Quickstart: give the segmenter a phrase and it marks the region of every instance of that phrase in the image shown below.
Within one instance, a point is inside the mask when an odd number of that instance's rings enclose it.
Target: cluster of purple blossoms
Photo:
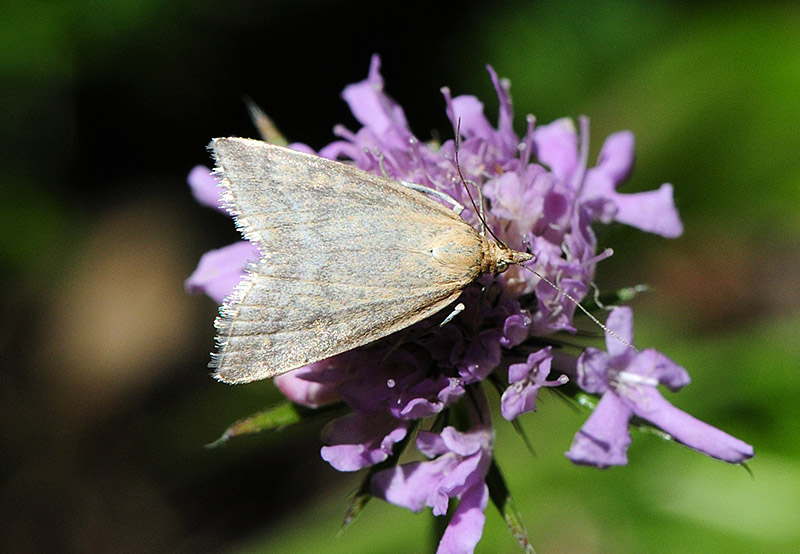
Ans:
[[[575,463],[603,468],[627,464],[631,417],[648,422],[682,444],[729,463],[741,463],[753,456],[753,447],[673,407],[658,391],[659,384],[675,392],[690,382],[687,371],[659,352],[633,349],[632,311],[625,307],[614,308],[607,317],[606,350],[588,347],[575,356],[562,347],[558,333],[574,333],[575,300],[583,300],[592,288],[597,263],[612,253],[599,251],[591,224],[619,222],[668,238],[683,233],[669,183],[649,192],[622,194],[616,190],[633,168],[634,140],[631,132],[617,132],[606,139],[595,167],[588,168],[588,119],[580,118],[578,128],[567,118],[537,127],[531,115],[522,138],[513,131],[509,83],[488,70],[501,105],[496,129],[485,117],[482,103],[473,96],[452,97],[448,89],[442,89],[447,115],[462,139],[438,145],[421,142],[410,130],[401,107],[385,94],[377,56],[373,58],[367,80],[346,87],[342,95],[362,127],[356,133],[340,126],[334,130],[339,139],[318,151],[319,156],[347,161],[365,170],[434,188],[469,206],[464,182],[480,190],[486,204],[485,221],[509,247],[533,253],[532,270],[559,286],[559,291],[532,272],[515,266],[498,276],[486,276],[465,290],[460,300],[467,309],[447,325],[420,324],[422,330],[398,347],[396,340],[384,340],[385,348],[361,348],[276,377],[274,382],[290,401],[313,408],[343,402],[352,411],[330,422],[323,431],[322,457],[341,472],[370,468],[370,494],[415,511],[431,506],[434,515],[446,515],[451,498],[459,502],[439,545],[439,552],[472,552],[481,535],[490,491],[486,479],[492,460],[494,435],[483,382],[489,379],[504,386],[500,402],[502,417],[510,421],[535,409],[539,388],[569,384],[574,390],[600,397],[594,411],[576,435],[566,456]],[[258,258],[257,248],[245,241],[206,254],[187,283],[188,289],[203,291],[220,303],[239,281],[247,261]],[[206,168],[196,168],[188,178],[198,202],[219,208],[219,189]],[[388,464],[413,437],[422,460],[404,464]],[[468,208],[461,216],[477,227],[480,218]],[[307,145],[295,144],[290,147],[313,153]],[[455,165],[456,146],[463,181]]]

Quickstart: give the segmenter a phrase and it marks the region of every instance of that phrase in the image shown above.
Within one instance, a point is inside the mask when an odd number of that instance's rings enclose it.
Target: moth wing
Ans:
[[[249,139],[227,138],[211,142],[228,207],[245,237],[258,245],[262,255],[227,300],[216,322],[218,351],[211,363],[217,378],[232,384],[268,378],[374,341],[436,313],[455,300],[463,288],[477,277],[482,237],[450,210],[423,194],[392,181],[337,162]],[[457,251],[456,262],[438,263],[431,254],[434,247],[442,244],[443,236]]]

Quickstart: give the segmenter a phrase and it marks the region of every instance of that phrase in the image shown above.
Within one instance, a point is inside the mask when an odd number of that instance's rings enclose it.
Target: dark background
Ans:
[[[386,552],[430,550],[431,520],[373,500],[356,523],[336,539],[347,500],[360,476],[336,473],[319,458],[319,423],[234,441],[215,450],[203,449],[232,422],[279,399],[270,382],[234,387],[218,384],[206,373],[216,307],[205,297],[188,297],[181,286],[202,253],[238,238],[229,219],[193,203],[185,178],[192,166],[209,162],[205,147],[213,136],[255,136],[241,98],[249,94],[290,138],[318,148],[331,141],[335,123],[357,128],[339,94],[346,84],[365,79],[371,54],[380,53],[388,92],[401,103],[418,137],[451,136],[439,88],[480,96],[492,121],[498,107],[484,64],[511,80],[519,132],[529,112],[542,123],[584,113],[592,118],[592,161],[609,132],[630,128],[637,136],[637,168],[626,191],[647,190],[671,181],[686,227],[685,236],[672,242],[617,226],[601,231],[601,246],[612,246],[617,254],[598,269],[603,288],[647,282],[657,291],[635,302],[638,345],[657,347],[689,369],[695,381],[672,402],[756,446],[751,475],[650,436],[635,434],[628,467],[603,472],[573,466],[562,456],[586,416],[543,394],[539,412],[523,419],[537,453],[531,455],[498,417],[498,455],[538,552],[785,552],[800,543],[800,411],[797,407],[800,243],[800,10],[794,3],[554,2],[380,4],[355,1],[102,1],[5,3],[0,9],[0,135],[4,163],[0,178],[0,251],[2,318],[0,322],[0,548],[10,552],[282,552]],[[481,552],[518,551],[498,515],[490,505]]]

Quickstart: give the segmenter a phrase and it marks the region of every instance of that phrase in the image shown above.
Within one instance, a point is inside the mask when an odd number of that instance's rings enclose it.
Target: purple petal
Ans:
[[[614,394],[610,392],[604,395],[586,422],[575,436],[570,449],[565,455],[576,465],[589,465],[604,469],[614,465],[627,465],[627,459],[626,453],[631,440],[628,428],[628,424],[632,411]]]
[[[416,442],[417,447],[420,452],[429,458],[433,458],[439,456],[448,452],[448,448],[440,434],[427,431],[419,431]]]
[[[356,160],[363,155],[363,150],[358,146],[348,141],[335,141],[320,149],[319,154],[320,157],[331,159],[333,160],[346,159]]]
[[[445,498],[452,498],[460,495],[468,488],[478,482],[482,482],[488,469],[488,465],[491,460],[490,455],[475,454],[464,458],[443,477],[440,482],[438,488],[439,492]],[[446,504],[440,513],[446,513]],[[434,506],[434,514],[437,515],[436,510]],[[447,456],[454,455],[449,453]]]
[[[273,381],[278,389],[292,402],[311,408],[317,408],[334,403],[340,400],[339,389],[339,384],[344,374],[336,367],[332,367],[329,359],[274,377]]]
[[[393,445],[403,439],[407,432],[406,424],[388,416],[356,412],[330,422],[322,431],[323,440],[332,445],[322,447],[320,456],[339,471],[355,471],[383,461],[391,454]]]
[[[402,406],[392,407],[391,413],[400,419],[421,419],[435,415],[439,413],[444,409],[444,405],[440,402],[433,402],[425,398],[416,397],[406,401]]]
[[[437,554],[471,554],[480,540],[485,522],[485,510],[488,504],[489,495],[488,488],[485,483],[481,482],[471,487],[464,492],[449,524],[442,537],[437,550]]]
[[[494,130],[484,114],[483,105],[475,96],[462,95],[452,99],[453,117],[457,125],[460,119],[460,130],[463,136],[468,137],[477,137],[489,141],[493,140]]]
[[[592,347],[587,347],[581,354],[577,361],[577,383],[584,391],[595,394],[603,394],[608,388],[608,367],[610,359],[606,352]]]
[[[497,74],[491,66],[486,66],[499,100],[499,109],[497,131],[496,136],[500,143],[503,155],[510,158],[516,156],[519,139],[513,129],[513,116],[512,103],[510,93],[510,82],[506,79],[500,79]]]
[[[509,367],[509,374],[508,376],[509,382],[514,383],[529,379],[544,382],[550,371],[551,356],[552,347],[548,346],[529,355],[525,363],[513,364]]]
[[[534,138],[537,156],[540,161],[549,167],[552,172],[562,181],[567,182],[574,172],[578,170],[578,136],[573,121],[568,118],[562,118],[551,123],[537,128],[534,133]]]
[[[396,417],[402,419],[420,419],[438,414],[444,409],[445,405],[440,399],[440,392],[450,386],[451,380],[445,376],[441,375],[436,378],[425,378],[409,386],[404,384],[402,391],[398,390],[398,395],[391,401],[390,412]]]
[[[534,316],[534,328],[536,334],[545,335],[555,331],[564,330],[572,332],[577,331],[572,324],[572,319],[575,309],[575,303],[549,284],[542,280],[536,285],[536,293],[539,309]],[[562,290],[579,301],[585,296],[588,289],[584,283],[572,278],[563,278],[558,283]]]
[[[203,292],[219,303],[232,292],[243,276],[245,268],[248,262],[257,260],[260,256],[258,249],[248,241],[241,241],[219,249],[210,251],[202,256],[196,269],[185,283],[186,289],[192,292]]]
[[[546,378],[549,374],[552,360],[551,348],[547,347],[530,355],[525,363],[513,364],[509,367],[509,380],[510,384],[503,393],[501,400],[501,412],[504,418],[510,421],[522,414],[536,409],[536,401],[539,389],[543,386],[553,386],[565,383],[567,379],[547,383]]]
[[[424,431],[420,432],[417,439],[417,446],[420,451],[429,456],[438,456],[433,461],[409,463],[376,473],[372,481],[373,493],[391,502],[417,511],[424,503],[432,508],[435,516],[446,513],[450,498],[459,496],[478,483],[482,484],[491,461],[491,449],[494,435],[490,429],[484,428],[462,434],[451,427],[446,427],[440,435]]]
[[[571,231],[565,238],[565,245],[567,250],[574,259],[581,262],[580,268],[584,271],[587,279],[591,279],[594,273],[594,269],[599,262],[614,254],[610,249],[598,255],[596,254],[597,246],[597,242],[596,237],[590,225],[591,217],[589,211],[581,207],[578,211],[577,217],[573,220]]]
[[[490,432],[483,430],[479,430],[468,432],[458,432],[454,427],[448,426],[443,429],[440,435],[444,443],[448,450],[465,457],[470,456],[478,452],[483,448],[490,447],[492,441]]]
[[[414,462],[397,466],[377,472],[371,479],[371,490],[374,495],[398,506],[404,507],[415,512],[420,511],[423,507],[436,503],[432,496],[438,494],[436,487],[443,476],[459,463],[455,456],[442,456],[432,461],[424,462]],[[447,500],[445,496],[444,513],[446,512]]]
[[[524,383],[518,383],[509,385],[503,393],[501,399],[501,414],[504,419],[511,421],[523,413],[527,413],[536,409],[536,399],[538,395],[538,389]]]
[[[634,149],[634,138],[630,132],[624,131],[608,136],[599,157],[597,166],[588,171],[581,192],[581,200],[591,207],[595,214],[601,221],[608,222],[612,219],[668,238],[673,238],[682,234],[683,228],[673,200],[671,185],[667,184],[661,186],[658,190],[631,194],[620,194],[616,190],[619,184],[627,178],[633,165]]]
[[[633,313],[630,307],[624,306],[615,308],[610,312],[605,324],[610,329],[617,335],[628,343],[633,344]],[[626,356],[633,352],[628,346],[612,335],[606,334],[605,341],[608,354],[613,357],[625,355]]]
[[[468,382],[478,381],[484,379],[500,363],[501,355],[500,341],[502,334],[495,329],[488,329],[481,332],[477,338],[471,342],[463,357],[462,368],[459,372],[460,376]]]
[[[388,97],[383,90],[383,79],[380,74],[380,58],[375,54],[371,60],[369,75],[365,81],[350,85],[345,88],[342,95],[356,119],[379,137],[386,139],[391,131],[398,128],[407,129],[407,122],[401,107]]]
[[[658,384],[666,385],[671,391],[677,391],[690,383],[690,377],[686,370],[661,353],[653,349],[646,349],[636,354],[630,361],[623,371],[619,373],[618,379],[622,384],[647,386],[654,387]]]
[[[503,336],[499,341],[505,348],[511,348],[520,344],[528,337],[532,321],[531,317],[526,313],[516,313],[506,318],[503,327]]]
[[[214,174],[206,166],[198,165],[192,169],[187,178],[187,180],[194,198],[202,205],[213,208],[227,215],[227,211],[223,208],[223,203],[221,199],[222,190]]]
[[[532,229],[539,219],[543,216],[544,204],[544,195],[552,188],[550,175],[539,172],[527,172],[524,178],[513,171],[509,171],[487,181],[483,188],[483,192],[491,201],[491,213],[498,217],[513,221],[522,229],[526,231]],[[543,179],[549,179],[543,188]]]
[[[447,386],[440,390],[437,396],[444,407],[450,406],[459,400],[465,393],[464,387],[459,379],[455,378],[449,378]]]
[[[645,397],[630,406],[636,415],[654,424],[672,436],[680,442],[711,457],[731,463],[741,463],[754,456],[754,451],[752,446],[672,406],[656,389],[649,387],[643,387],[642,393]]]
[[[616,185],[627,179],[632,169],[634,158],[635,144],[634,135],[629,131],[621,131],[608,136],[601,150],[595,169],[604,173],[608,178],[610,182]],[[610,190],[604,192],[613,192]]]
[[[613,200],[618,209],[614,219],[620,222],[668,238],[674,238],[680,236],[683,232],[683,226],[673,200],[673,187],[669,184],[663,184],[658,190],[629,194],[621,194],[617,193],[613,195]]]
[[[571,192],[562,181],[553,179],[552,174],[541,174],[536,177],[535,187],[542,189],[549,184],[549,190],[545,193],[542,205],[542,213],[537,225],[536,229],[552,242],[558,243],[561,235],[568,226],[572,213],[573,198]],[[548,228],[555,229],[548,234]]]
[[[316,155],[318,153],[314,149],[307,145],[308,144],[297,142],[288,144],[287,148],[300,152]]]

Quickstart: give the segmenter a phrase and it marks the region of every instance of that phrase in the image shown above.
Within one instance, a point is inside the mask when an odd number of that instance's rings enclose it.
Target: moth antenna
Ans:
[[[556,284],[537,271],[519,263],[520,266],[529,271],[538,277],[551,287],[559,292],[569,300],[607,334],[613,337],[634,351],[639,352],[637,348],[601,322],[585,308],[581,305],[579,301]]]
[[[458,175],[467,193],[473,208],[483,227],[484,231],[488,231],[491,236],[500,244],[507,247],[503,241],[493,232],[491,228],[486,222],[483,212],[483,200],[481,188],[477,187],[479,192],[481,195],[481,208],[479,209],[463,175],[460,164],[458,155],[460,142],[460,125],[461,119],[458,118],[457,123],[454,148],[455,160],[455,164]]]

